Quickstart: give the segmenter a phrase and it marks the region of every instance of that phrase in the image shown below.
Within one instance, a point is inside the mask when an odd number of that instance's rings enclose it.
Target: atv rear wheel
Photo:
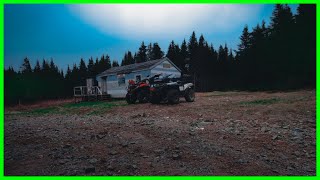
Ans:
[[[136,102],[137,98],[134,94],[129,94],[129,92],[126,96],[126,100],[128,104],[134,104]]]
[[[162,100],[158,97],[153,96],[150,98],[150,102],[153,104],[159,104],[161,101]]]
[[[179,95],[179,91],[175,89],[171,89],[170,91],[169,89],[168,96],[168,102],[171,104],[178,104],[180,100],[178,99],[180,98]]]
[[[195,99],[195,93],[193,89],[188,89],[185,94],[185,100],[188,102],[193,102]]]
[[[140,95],[139,93],[138,98],[139,103],[146,103],[150,100],[149,99],[146,95]]]
[[[138,94],[138,97],[137,98],[140,104],[141,103],[147,103],[149,100],[149,92],[146,91],[146,90],[142,90],[144,91],[140,91]]]

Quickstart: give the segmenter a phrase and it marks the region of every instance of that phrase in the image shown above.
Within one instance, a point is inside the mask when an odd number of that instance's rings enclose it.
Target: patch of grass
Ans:
[[[56,114],[79,114],[94,115],[98,115],[104,113],[106,109],[107,110],[111,109],[114,107],[122,106],[126,106],[128,104],[124,101],[113,101],[109,102],[99,101],[95,101],[91,102],[70,103],[68,103],[63,105],[44,108],[39,108],[31,110],[26,111],[22,111],[21,114],[30,115],[35,115]]]
[[[98,101],[93,101],[91,102],[87,102],[73,103],[69,103],[64,105],[63,107],[66,108],[79,108],[83,107],[94,108],[110,108],[118,106],[124,106],[128,104],[123,102],[125,101],[114,101],[110,102]]]
[[[88,102],[72,103],[66,104],[63,106],[63,110],[67,113],[73,114],[76,113],[82,113],[87,112],[84,114],[89,115],[97,115],[102,114],[107,110],[120,106],[124,106],[129,105],[124,101],[113,101],[109,102],[99,101],[95,101],[93,102]]]
[[[234,96],[241,95],[245,95],[249,94],[248,92],[232,91],[216,91],[212,92],[209,92],[204,95],[204,97],[208,97],[223,96]]]
[[[41,115],[45,114],[54,113],[58,112],[58,108],[56,107],[49,107],[47,108],[41,108],[32,110],[28,112],[30,114]]]
[[[267,105],[277,103],[281,101],[279,98],[273,98],[271,99],[260,99],[252,101],[248,101],[242,102],[239,104],[248,105]]]

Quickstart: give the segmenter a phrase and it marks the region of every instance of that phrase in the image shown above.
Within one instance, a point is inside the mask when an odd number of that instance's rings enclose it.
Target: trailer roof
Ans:
[[[148,61],[141,63],[137,63],[124,66],[114,67],[111,68],[99,74],[98,76],[106,76],[116,74],[127,74],[132,72],[133,71],[137,71],[141,70],[150,69],[154,67],[162,62],[166,60],[173,64],[177,69],[179,71],[181,71],[178,67],[171,62],[169,58],[165,57],[163,57],[163,58],[155,60]]]

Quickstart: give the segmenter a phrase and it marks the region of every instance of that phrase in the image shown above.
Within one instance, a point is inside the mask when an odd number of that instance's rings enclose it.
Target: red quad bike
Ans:
[[[150,91],[150,86],[148,80],[149,79],[144,79],[139,82],[136,82],[132,80],[129,80],[129,84],[128,89],[126,96],[126,100],[128,104],[134,104],[138,99],[139,103],[145,103],[149,101]]]

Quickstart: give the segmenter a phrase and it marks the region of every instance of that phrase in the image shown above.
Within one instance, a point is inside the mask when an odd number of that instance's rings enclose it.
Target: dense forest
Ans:
[[[202,34],[198,37],[194,31],[187,41],[185,39],[180,45],[172,40],[165,55],[158,43],[152,43],[145,45],[143,41],[140,47],[136,53],[127,51],[122,59],[121,66],[160,58],[165,56],[172,60],[185,74],[190,74],[194,76],[196,81],[196,91],[231,90],[247,90],[251,91],[260,90],[284,90],[302,88],[315,88],[316,82],[316,6],[303,4],[298,6],[296,15],[293,14],[289,6],[277,4],[274,9],[268,27],[263,20],[251,30],[246,26],[244,26],[238,47],[234,50],[230,48],[226,44],[215,47],[207,42]],[[75,64],[71,67],[68,66],[66,73],[61,69],[59,69],[52,59],[50,60],[37,61],[35,66],[31,67],[29,58],[25,58],[19,71],[15,71],[12,67],[5,69],[5,82],[4,86],[5,92],[5,104],[16,104],[20,102],[32,101],[41,99],[64,98],[73,96],[73,86],[85,85],[85,79],[89,77],[94,77],[98,74],[109,68],[119,66],[118,61],[111,61],[109,56],[106,54],[95,60],[91,57],[87,62],[83,59],[80,60],[79,64]]]

